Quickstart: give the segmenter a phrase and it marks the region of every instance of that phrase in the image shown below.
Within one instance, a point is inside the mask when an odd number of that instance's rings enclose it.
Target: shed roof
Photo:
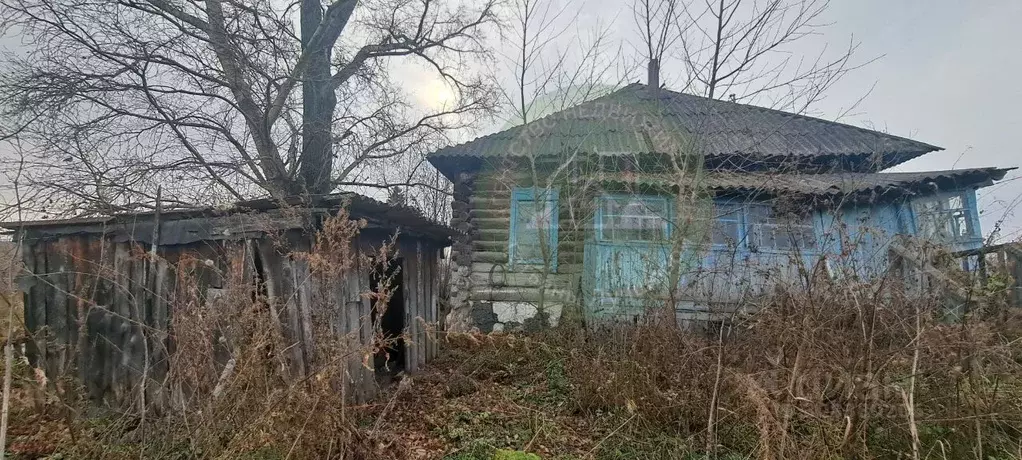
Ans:
[[[555,154],[568,148],[594,154],[609,155],[653,153],[650,138],[658,135],[659,130],[677,138],[698,140],[698,148],[706,157],[725,157],[739,155],[756,159],[794,159],[798,160],[849,157],[868,159],[871,172],[883,169],[942,148],[906,138],[836,122],[750,105],[712,99],[662,89],[654,93],[646,85],[635,83],[601,97],[512,128],[439,150],[429,155],[429,161],[450,177],[452,172],[473,159],[504,156],[538,156]]]
[[[160,244],[182,244],[209,239],[223,239],[229,235],[236,236],[261,232],[267,229],[300,228],[308,225],[309,212],[288,213],[288,209],[318,213],[335,212],[343,207],[347,208],[352,218],[365,219],[370,229],[398,230],[402,232],[444,244],[457,233],[445,225],[431,221],[414,208],[388,204],[356,193],[338,193],[329,195],[309,196],[287,200],[259,199],[240,202],[226,208],[204,207],[166,210],[161,213]],[[148,237],[147,231],[139,227],[152,221],[155,212],[149,211],[113,215],[0,223],[0,228],[11,230],[27,229],[47,234],[100,233],[113,226],[131,227],[131,234],[143,239]],[[184,221],[200,219],[202,224],[183,225]],[[261,214],[267,216],[256,221]]]

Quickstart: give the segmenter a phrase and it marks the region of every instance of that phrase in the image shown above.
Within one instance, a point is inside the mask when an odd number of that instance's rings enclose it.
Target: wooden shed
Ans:
[[[31,337],[26,349],[33,366],[44,369],[51,380],[71,373],[82,380],[91,400],[114,406],[132,403],[143,387],[146,400],[157,402],[174,396],[163,386],[176,348],[175,314],[193,309],[214,309],[228,289],[248,289],[241,299],[263,299],[284,341],[282,367],[296,381],[315,372],[316,353],[323,354],[320,338],[327,334],[333,346],[346,348],[343,388],[353,400],[371,398],[386,373],[414,372],[437,354],[434,330],[438,320],[438,272],[443,248],[448,245],[453,233],[410,208],[388,205],[356,194],[335,194],[286,203],[269,200],[244,201],[228,209],[195,209],[113,215],[106,217],[3,223],[21,243],[26,276],[22,277],[26,327]],[[395,339],[388,353],[377,356],[368,354],[382,333]],[[383,309],[373,293],[385,276],[391,293]],[[230,366],[230,351],[213,342],[220,370]],[[323,235],[325,226],[350,230],[350,236]],[[317,269],[332,258],[332,268]]]

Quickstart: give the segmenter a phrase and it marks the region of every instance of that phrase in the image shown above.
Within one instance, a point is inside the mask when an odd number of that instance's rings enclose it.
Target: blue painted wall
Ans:
[[[882,274],[888,266],[888,251],[890,242],[899,235],[919,236],[919,223],[913,205],[921,201],[944,199],[959,193],[964,199],[971,232],[970,236],[935,242],[946,245],[952,250],[962,250],[980,247],[983,243],[974,189],[964,189],[868,206],[849,206],[834,210],[820,211],[816,217],[818,238],[824,242],[821,253],[828,256],[828,260],[855,274],[866,277]]]
[[[802,250],[800,254],[792,255],[792,251],[774,251],[754,248],[749,243],[749,224],[745,212],[738,215],[739,240],[730,245],[710,244],[701,246],[694,258],[695,269],[681,281],[693,296],[706,295],[735,299],[767,290],[777,281],[778,272],[790,282],[794,282],[823,259],[832,271],[868,278],[884,274],[889,265],[888,246],[899,235],[917,235],[919,226],[913,207],[916,200],[931,200],[959,193],[963,196],[972,232],[969,236],[945,242],[954,250],[973,248],[983,245],[974,188],[864,206],[846,206],[838,209],[814,211],[808,218],[812,223],[817,247]],[[622,244],[595,240],[586,245],[586,277],[590,279],[587,290],[596,303],[590,303],[590,313],[615,313],[615,305],[627,304],[629,312],[641,302],[609,298],[614,290],[613,284],[633,285],[640,284],[648,271],[657,269],[649,260],[667,262],[666,248],[649,243]],[[727,205],[725,200],[717,200],[717,207]],[[598,213],[595,222],[601,222]],[[764,274],[773,270],[773,276]]]
[[[889,244],[898,235],[920,236],[919,219],[915,211],[915,205],[923,201],[941,200],[960,194],[964,199],[971,235],[936,242],[956,251],[981,247],[983,241],[974,189],[963,189],[867,206],[851,206],[819,212],[817,233],[821,241],[827,241],[823,253],[852,272],[866,277],[882,274],[888,266],[888,254]]]
[[[828,261],[847,273],[853,273],[866,277],[882,274],[888,265],[888,246],[898,234],[913,234],[907,227],[909,208],[903,203],[894,203],[881,203],[870,206],[850,206],[835,210],[822,211],[820,218],[821,226],[819,230],[820,237],[828,240],[828,249],[824,254],[828,256]]]
[[[587,312],[592,316],[599,317],[641,314],[647,302],[658,293],[666,292],[667,269],[670,256],[669,241],[671,231],[673,200],[668,196],[642,196],[643,200],[663,210],[663,232],[666,239],[643,241],[623,241],[612,239],[603,226],[605,209],[602,200],[615,199],[627,199],[628,195],[606,194],[596,199],[596,210],[593,221],[593,232],[585,246],[585,273],[589,280],[583,284],[589,297]]]

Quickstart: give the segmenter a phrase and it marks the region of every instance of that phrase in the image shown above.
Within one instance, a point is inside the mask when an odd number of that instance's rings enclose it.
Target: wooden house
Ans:
[[[941,148],[918,141],[807,116],[632,84],[609,94],[525,124],[431,153],[428,160],[454,184],[452,227],[460,232],[452,247],[453,275],[449,326],[487,330],[552,325],[568,310],[590,318],[638,315],[651,298],[658,305],[671,301],[680,318],[705,318],[717,307],[737,307],[771,291],[778,283],[798,283],[821,270],[830,276],[879,277],[889,268],[888,255],[896,236],[915,236],[962,251],[983,245],[975,191],[1003,178],[1008,169],[986,168],[914,172],[884,172],[888,169]]]
[[[316,372],[314,335],[326,333],[337,346],[350,350],[344,374],[345,390],[355,399],[370,398],[377,388],[377,374],[400,371],[414,372],[438,353],[432,330],[437,324],[439,260],[453,233],[409,208],[392,206],[355,194],[338,194],[282,205],[277,201],[259,200],[240,203],[228,209],[193,209],[59,220],[3,223],[3,227],[13,231],[13,240],[21,242],[26,275],[22,280],[25,322],[32,339],[28,344],[29,359],[54,379],[73,369],[83,381],[92,400],[112,405],[128,404],[143,381],[148,382],[147,399],[155,401],[172,397],[160,386],[175,346],[174,316],[190,309],[215,308],[227,289],[241,286],[243,303],[262,295],[284,338],[288,371],[297,380]],[[317,241],[317,231],[343,208],[349,222],[362,222],[340,249],[345,267],[331,276],[313,270],[314,259],[323,248]],[[377,333],[402,338],[386,357],[389,363],[365,356]],[[377,308],[369,294],[383,276],[390,276],[391,295],[386,308]],[[218,350],[221,369],[230,360],[230,350]],[[384,245],[392,249],[383,257],[379,249]]]

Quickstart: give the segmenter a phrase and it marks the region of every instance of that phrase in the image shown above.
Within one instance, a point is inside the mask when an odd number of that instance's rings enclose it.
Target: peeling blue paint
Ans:
[[[717,271],[723,265],[749,264],[754,265],[803,264],[789,269],[811,269],[824,260],[829,269],[842,268],[844,272],[866,278],[881,275],[889,268],[889,245],[899,235],[918,235],[919,223],[913,205],[922,200],[947,199],[952,196],[961,196],[970,231],[969,235],[942,242],[957,250],[979,247],[983,244],[974,189],[964,189],[924,197],[813,211],[804,216],[806,225],[811,226],[812,239],[808,236],[794,240],[791,248],[785,243],[772,248],[756,242],[755,229],[777,224],[764,224],[762,207],[771,206],[768,201],[715,200],[714,224],[723,230],[709,236],[706,243],[686,247],[687,258],[697,261],[683,267],[682,285],[687,286],[700,272]],[[584,257],[585,265],[583,284],[589,313],[598,316],[633,314],[644,301],[640,287],[654,285],[666,290],[666,272],[670,255],[670,244],[665,241],[623,241],[608,237],[604,212],[604,200],[640,200],[657,209],[663,209],[664,235],[671,234],[671,198],[652,195],[606,195],[598,198],[593,225],[594,235],[586,244]],[[733,283],[737,280],[723,278],[720,283]]]
[[[550,269],[553,273],[557,270],[559,210],[558,204],[559,190],[555,189],[526,188],[516,187],[512,193],[510,210],[509,261],[512,267],[519,265],[544,265],[543,244],[548,248]],[[530,213],[534,214],[541,210],[549,213],[544,232],[544,223],[540,220],[534,223],[536,228],[531,228],[527,225],[523,228],[522,219],[530,219]],[[545,233],[546,241],[542,241],[541,232]]]

